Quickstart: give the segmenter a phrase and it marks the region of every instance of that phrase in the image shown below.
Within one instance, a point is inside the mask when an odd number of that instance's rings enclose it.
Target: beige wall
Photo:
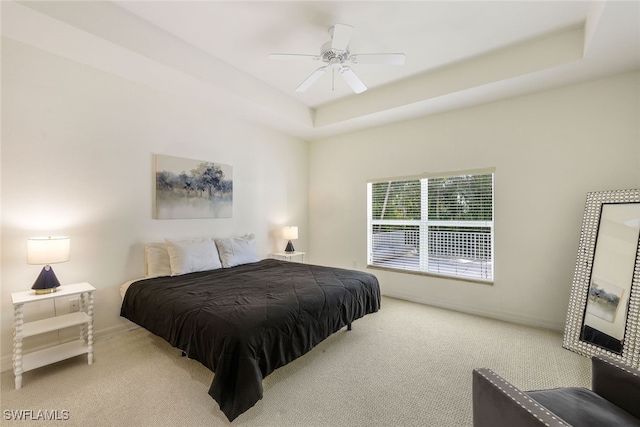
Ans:
[[[495,283],[491,286],[454,280],[370,270],[379,278],[384,294],[502,319],[557,329],[563,329],[573,275],[586,192],[640,187],[640,73],[636,72],[443,114],[313,142],[310,149],[310,260],[316,263],[363,269],[366,265],[366,179],[490,167],[495,167]]]
[[[128,322],[120,318],[120,283],[143,275],[143,242],[161,241],[166,237],[224,236],[248,232],[256,233],[260,257],[286,245],[281,236],[281,225],[288,224],[300,225],[300,238],[295,245],[301,249],[307,247],[308,193],[308,143],[238,119],[224,112],[190,102],[102,72],[4,38],[2,44],[2,215],[1,330],[3,368],[11,361],[13,317],[10,293],[30,289],[41,267],[26,264],[26,241],[29,236],[65,234],[71,236],[71,261],[53,266],[62,283],[88,281],[96,287],[95,328],[99,335],[113,332],[127,326]],[[152,220],[153,154],[164,154],[233,165],[234,210],[232,219]],[[47,301],[30,308],[29,315],[47,316],[68,311],[68,301],[59,300],[56,306]],[[40,338],[30,338],[26,346],[37,346],[58,338],[57,333]]]

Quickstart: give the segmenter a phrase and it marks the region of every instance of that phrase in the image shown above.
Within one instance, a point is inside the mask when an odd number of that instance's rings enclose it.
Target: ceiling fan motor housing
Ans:
[[[339,64],[345,61],[349,58],[349,50],[340,50],[332,49],[332,42],[330,41],[323,44],[321,48],[321,58],[323,61],[333,65],[334,64]]]

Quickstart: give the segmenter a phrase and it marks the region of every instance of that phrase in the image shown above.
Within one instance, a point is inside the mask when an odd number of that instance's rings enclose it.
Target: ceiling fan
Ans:
[[[361,93],[368,89],[365,85],[350,67],[344,64],[348,62],[356,64],[383,64],[404,65],[405,57],[404,53],[388,53],[354,54],[350,53],[348,45],[354,30],[352,26],[341,24],[336,24],[328,30],[332,39],[321,46],[320,55],[275,53],[268,55],[272,59],[310,59],[327,63],[317,69],[296,88],[296,92],[304,92],[316,82],[329,69],[338,72],[349,86],[356,93]]]

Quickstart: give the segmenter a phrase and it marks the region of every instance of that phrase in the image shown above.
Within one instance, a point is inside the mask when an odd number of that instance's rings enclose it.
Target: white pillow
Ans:
[[[198,239],[184,240],[165,239],[167,243],[167,250],[169,255],[171,268],[171,275],[174,276],[194,272],[218,269],[222,267],[220,261],[216,247],[213,240],[209,238],[202,238]]]
[[[216,238],[215,241],[223,268],[227,268],[243,264],[255,262],[259,261],[256,251],[255,244],[255,237],[252,233],[244,236],[228,238]]]
[[[150,278],[164,276],[171,276],[171,269],[170,260],[166,243],[150,243],[145,245],[145,255],[146,269],[145,273],[147,278]]]

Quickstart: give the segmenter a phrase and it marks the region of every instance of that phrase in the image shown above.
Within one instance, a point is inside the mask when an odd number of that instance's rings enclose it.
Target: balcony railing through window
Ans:
[[[476,227],[468,230],[460,227],[428,227],[426,248],[422,248],[420,238],[420,225],[399,225],[378,224],[373,220],[372,247],[370,265],[419,272],[450,275],[462,277],[490,280],[492,276],[492,231],[490,227]]]

